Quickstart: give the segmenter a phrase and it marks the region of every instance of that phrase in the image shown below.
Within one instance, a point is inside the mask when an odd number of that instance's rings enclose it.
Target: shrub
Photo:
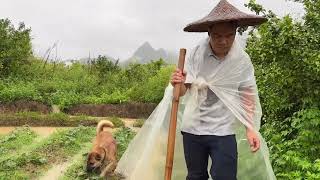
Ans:
[[[110,118],[110,121],[113,123],[114,127],[118,128],[121,127],[125,127],[125,126],[124,122],[119,118],[114,116]]]
[[[0,19],[0,72],[0,76],[7,76],[10,74],[15,74],[19,71],[19,67],[24,64],[28,63],[28,59],[32,54],[31,36],[30,35],[31,29],[25,27],[24,23],[19,24],[18,28],[15,28],[8,19]]]

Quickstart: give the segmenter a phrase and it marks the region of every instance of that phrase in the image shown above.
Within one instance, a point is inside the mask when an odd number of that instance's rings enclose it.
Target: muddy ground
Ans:
[[[153,103],[126,103],[124,104],[102,104],[98,105],[92,104],[85,104],[77,105],[61,110],[63,112],[72,115],[77,115],[100,116],[114,116],[124,118],[146,118],[150,115],[157,105]],[[14,102],[8,103],[0,103],[0,113],[14,113],[22,111],[26,111],[39,112],[43,114],[47,114],[53,111],[53,108],[49,105],[40,102],[32,101],[19,100]]]

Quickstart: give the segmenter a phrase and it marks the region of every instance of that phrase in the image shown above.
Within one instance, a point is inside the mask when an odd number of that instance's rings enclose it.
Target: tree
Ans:
[[[11,24],[10,20],[6,19],[0,19],[0,75],[5,76],[17,72],[18,68],[22,65],[27,63],[29,58],[32,54],[32,48],[31,39],[30,35],[31,29],[25,27],[24,23],[20,23],[17,29]]]
[[[268,18],[268,22],[255,29],[251,30],[246,50],[250,56],[255,67],[255,73],[259,90],[263,111],[263,121],[262,132],[266,138],[271,152],[271,159],[276,175],[280,179],[320,179],[320,113],[319,109],[320,105],[320,18],[320,1],[316,0],[301,0],[305,7],[306,13],[302,20],[294,20],[288,15],[282,18],[280,18],[270,11],[267,12],[261,5],[256,4],[254,0],[251,0],[246,6],[258,14],[261,14]]]
[[[103,56],[99,55],[98,58],[92,61],[92,68],[96,70],[101,81],[106,81],[108,77],[111,73],[115,73],[120,71],[120,68],[118,64],[119,62],[119,60],[118,60],[115,62],[114,63],[111,59],[110,61],[106,56]]]

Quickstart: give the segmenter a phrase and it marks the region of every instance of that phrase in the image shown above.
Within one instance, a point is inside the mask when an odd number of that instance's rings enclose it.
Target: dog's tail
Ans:
[[[105,127],[108,127],[113,128],[114,126],[112,122],[107,120],[102,120],[98,123],[97,127],[96,132],[97,130],[97,134],[102,131],[103,131],[104,126]]]

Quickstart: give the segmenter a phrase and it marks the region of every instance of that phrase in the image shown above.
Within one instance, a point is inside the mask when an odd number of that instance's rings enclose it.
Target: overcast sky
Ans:
[[[163,48],[169,50],[178,52],[180,47],[191,48],[206,34],[202,33],[187,33],[182,30],[186,25],[207,15],[219,0],[107,0],[1,0],[0,13],[0,18],[9,18],[15,25],[19,22],[24,22],[27,27],[31,27],[32,33],[34,52],[38,55],[42,56],[49,47],[58,41],[58,56],[62,59],[80,58],[87,57],[90,51],[92,57],[101,54],[105,54],[116,58],[125,59],[131,56],[138,47],[147,41],[155,48]],[[282,0],[257,0],[257,2],[263,5],[266,9],[270,9],[281,16],[290,13],[297,17],[303,16],[303,7],[299,4]],[[228,0],[234,5],[243,11],[247,9],[242,5],[250,0]]]

